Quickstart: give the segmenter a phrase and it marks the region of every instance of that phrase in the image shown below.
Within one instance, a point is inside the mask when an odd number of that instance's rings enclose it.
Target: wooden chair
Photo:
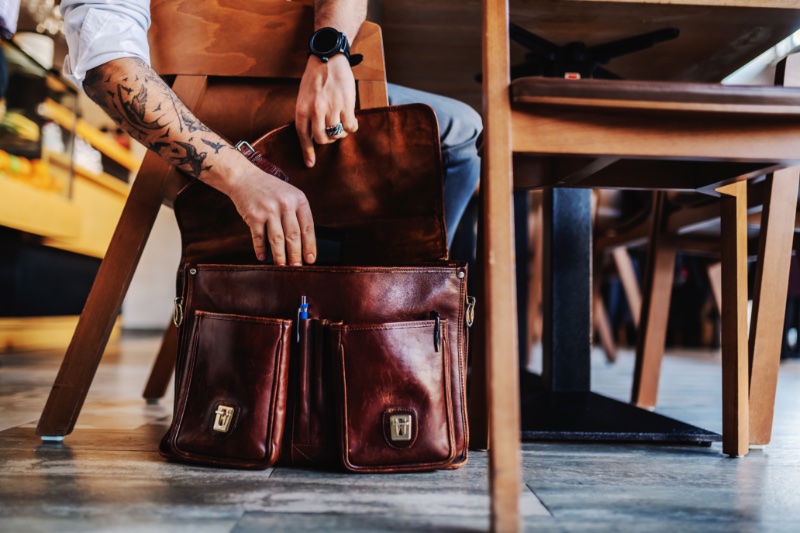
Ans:
[[[640,242],[649,234],[648,250],[643,289],[645,305],[640,321],[631,402],[647,409],[655,408],[669,312],[675,254],[679,252],[719,257],[719,242],[705,234],[697,235],[691,231],[716,223],[720,216],[720,203],[684,193],[674,195],[658,192],[654,201],[657,207],[648,223],[631,226],[628,230],[598,239],[597,246],[602,249],[613,249],[615,257],[626,257],[625,247]],[[755,285],[749,343],[749,370],[751,374],[750,401],[750,446],[764,446],[770,442],[774,409],[788,281],[787,243],[793,242],[793,233],[787,226],[777,230],[769,224],[770,216],[791,217],[796,208],[797,200],[791,180],[774,181],[771,175],[767,180],[750,184],[747,193],[748,225],[764,226],[758,241],[748,243],[748,255],[757,257]],[[800,54],[793,54],[782,60],[776,70],[776,85],[787,87],[800,86]],[[717,309],[722,312],[721,264],[714,262],[709,265],[708,275]],[[625,293],[635,306],[638,296],[637,287],[629,281]],[[765,277],[764,264],[767,260],[781,266]]]
[[[721,196],[723,313],[723,452],[734,457],[747,454],[749,442],[748,391],[763,385],[758,352],[754,357],[752,374],[748,372],[749,363],[746,330],[746,208],[747,180],[775,170],[768,187],[773,203],[782,186],[797,192],[799,155],[800,126],[795,118],[800,114],[800,96],[779,88],[738,89],[714,85],[526,79],[509,82],[508,6],[506,0],[483,0],[485,173],[481,187],[484,200],[485,242],[484,247],[487,381],[492,462],[493,524],[497,530],[518,530],[519,448],[517,443],[520,424],[514,304],[514,255],[510,197],[514,188],[545,188],[545,206],[560,224],[568,215],[556,205],[563,196],[551,187],[645,188],[655,190],[693,190]],[[588,263],[590,240],[580,233],[590,226],[589,210],[581,208],[587,219],[576,220],[578,243],[552,242],[556,235],[546,228],[544,256],[549,255],[545,270],[545,310],[549,299],[557,298],[565,283],[549,286],[554,270],[573,255],[563,250],[587,246],[583,256]],[[789,244],[779,239],[762,258],[760,279],[779,279],[781,271],[788,267]],[[790,231],[795,220],[775,203],[765,212],[764,240]],[[569,318],[589,322],[589,277],[574,282],[586,291],[582,316]],[[512,154],[528,156],[526,172],[512,173]],[[577,339],[588,353],[588,339]],[[771,341],[767,334],[759,336],[766,343]]]
[[[204,123],[231,141],[252,140],[269,130],[293,120],[297,88],[306,63],[307,40],[313,29],[313,7],[283,0],[259,0],[222,6],[212,0],[185,2],[153,0],[151,7],[153,24],[149,32],[153,67],[162,77],[174,77],[173,90]],[[161,204],[169,204],[185,183],[185,178],[156,155],[148,152],[137,176],[38,424],[37,433],[44,439],[60,439],[72,432],[107,343],[113,325]],[[354,52],[364,54],[364,61],[353,70],[357,82],[359,107],[366,108],[388,105],[384,59],[380,28],[373,23],[364,23],[353,46]],[[175,328],[167,330],[147,397],[154,398],[162,396],[173,367],[176,348]]]
[[[647,304],[642,326],[638,333],[637,358],[630,402],[651,410],[656,406],[661,363],[664,351],[676,252],[717,258],[708,265],[707,272],[717,310],[722,311],[721,265],[718,261],[720,253],[717,231],[703,232],[703,228],[716,225],[720,217],[720,203],[713,199],[684,194],[673,197],[664,193],[656,193],[654,203],[662,205],[649,220],[624,232],[608,235],[598,240],[597,246],[629,261],[626,247],[641,243],[649,233],[652,238],[654,224],[659,234],[658,239],[647,243],[648,261],[643,290]],[[786,243],[794,241],[792,233],[785,227],[779,235],[767,233],[768,226],[758,239],[748,239],[748,255],[756,258],[756,286],[749,341],[750,372],[756,371],[751,377],[750,406],[750,446],[763,446],[770,443],[773,415],[788,281],[788,260],[783,255],[774,260],[784,268],[773,272],[769,280],[764,280],[764,263],[767,258],[786,250]],[[797,201],[791,197],[793,187],[790,179],[775,183],[771,178],[749,185],[747,193],[748,226],[760,226],[763,218],[769,220],[770,212],[779,209],[788,217]],[[784,72],[800,71],[800,56],[795,55],[783,60],[779,69],[779,84],[789,85],[800,81],[800,76],[784,76]],[[635,278],[626,284],[625,295],[636,303],[640,293]],[[656,212],[661,218],[654,222]]]

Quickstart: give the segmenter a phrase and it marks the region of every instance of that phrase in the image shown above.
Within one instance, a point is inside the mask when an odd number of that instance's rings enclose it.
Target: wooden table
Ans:
[[[387,70],[391,81],[453,96],[479,106],[473,76],[480,71],[484,76],[482,96],[486,142],[484,157],[486,172],[482,186],[486,240],[486,297],[482,310],[486,315],[487,383],[490,406],[492,521],[493,530],[510,531],[519,529],[518,494],[520,484],[518,434],[520,425],[517,365],[513,230],[510,197],[513,189],[511,152],[507,148],[516,142],[517,131],[513,133],[508,78],[510,47],[507,40],[507,9],[505,0],[483,0],[483,29],[477,23],[478,2],[395,0],[383,4],[382,21],[387,49]],[[607,2],[603,0],[530,0],[511,2],[512,21],[560,45],[578,39],[594,44],[665,27],[680,28],[680,39],[614,62],[608,67],[623,77],[647,80],[718,81],[795,31],[800,25],[799,1],[692,0]],[[550,305],[546,306],[545,390],[586,395],[589,386],[591,239],[588,193],[580,190],[553,189],[546,203],[546,240],[549,244],[550,279],[544,279]],[[729,324],[741,323],[741,301],[729,301]],[[742,188],[735,185],[724,191],[736,200]],[[741,251],[735,251],[736,275],[741,276]],[[742,394],[742,365],[733,376]],[[570,405],[556,402],[564,417],[570,415]],[[479,56],[476,36],[483,34],[483,53]],[[535,407],[540,410],[555,407],[539,400]],[[727,202],[735,214],[741,202]],[[740,334],[737,359],[742,361]],[[412,59],[404,64],[400,54]]]
[[[677,27],[681,33],[677,39],[659,44],[653,48],[612,60],[606,67],[627,79],[717,82],[800,28],[800,1],[794,0],[677,0],[608,2],[604,0],[509,0],[511,21],[557,44],[580,40],[592,45],[667,27]],[[481,2],[477,0],[388,0],[371,11],[382,27],[386,52],[387,74],[391,82],[457,98],[480,110],[482,105],[481,85],[474,78],[481,70]],[[510,48],[510,64],[515,65],[523,61],[525,49],[513,42]],[[774,9],[760,9],[752,6],[768,6]]]

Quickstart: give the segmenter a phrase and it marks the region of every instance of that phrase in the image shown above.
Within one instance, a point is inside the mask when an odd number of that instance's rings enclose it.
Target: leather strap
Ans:
[[[249,159],[256,166],[263,171],[279,178],[286,182],[289,182],[289,177],[284,171],[267,159],[253,148],[250,144],[245,141],[241,141],[236,144],[235,148]]]

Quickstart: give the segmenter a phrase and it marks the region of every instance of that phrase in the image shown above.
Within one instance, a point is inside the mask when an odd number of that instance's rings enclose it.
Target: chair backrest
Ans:
[[[152,24],[149,35],[153,68],[162,76],[208,76],[206,93],[193,112],[210,127],[233,141],[254,140],[266,132],[294,119],[294,106],[298,85],[307,60],[307,41],[313,30],[313,7],[284,0],[250,0],[241,2],[210,0],[152,0],[151,5]],[[352,46],[353,52],[364,54],[364,61],[353,69],[359,91],[359,107],[364,108],[387,105],[385,67],[380,27],[365,22]]]

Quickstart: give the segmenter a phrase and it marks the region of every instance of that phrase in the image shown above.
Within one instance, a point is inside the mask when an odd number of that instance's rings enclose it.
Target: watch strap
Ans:
[[[359,64],[363,61],[364,58],[362,54],[349,54],[348,56],[348,60],[351,67],[353,67]]]

